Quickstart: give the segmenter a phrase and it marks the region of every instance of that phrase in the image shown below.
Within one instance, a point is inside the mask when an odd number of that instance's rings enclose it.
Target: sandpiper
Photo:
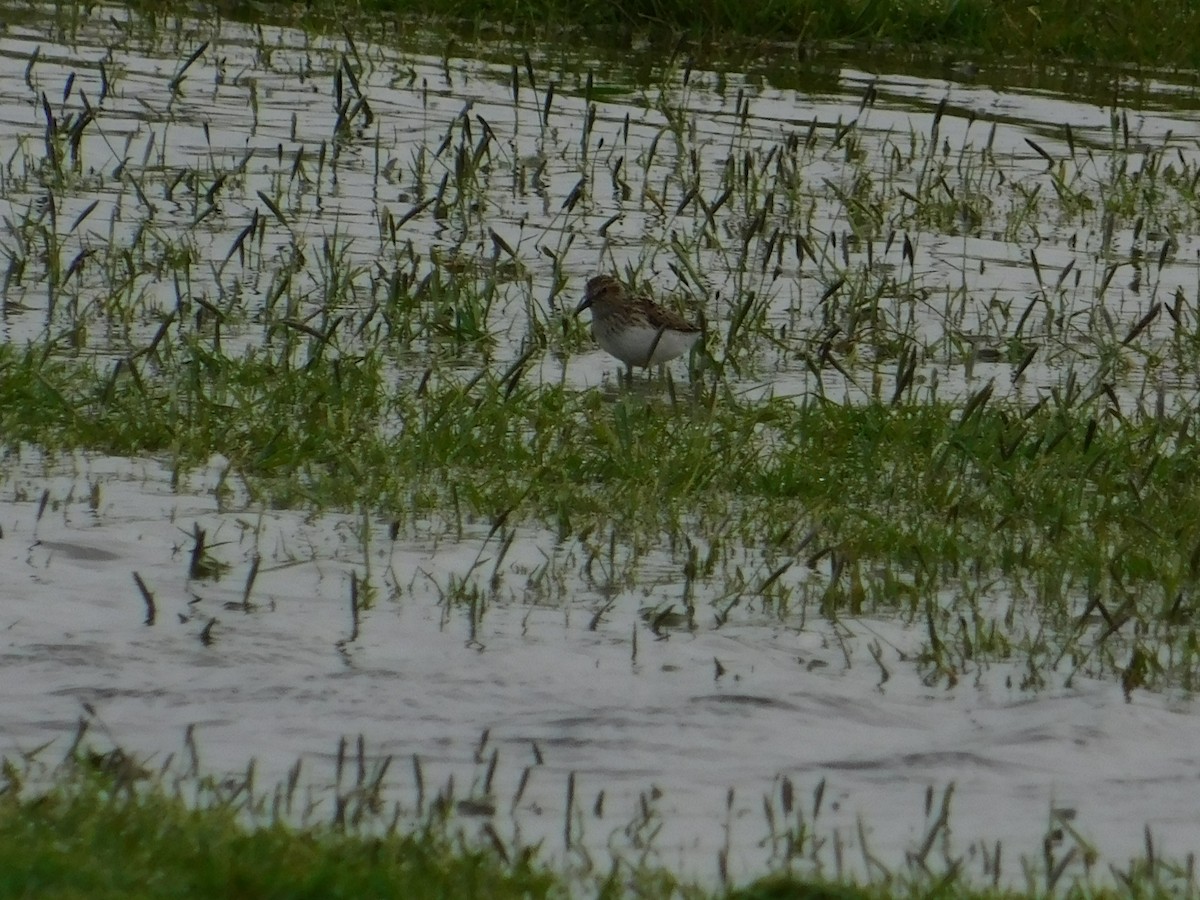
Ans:
[[[609,275],[599,275],[588,280],[585,296],[576,309],[576,314],[587,308],[592,312],[592,335],[604,350],[626,364],[628,377],[632,379],[632,370],[635,365],[645,367],[664,363],[690,350],[701,337],[701,329],[670,310],[664,309],[646,298],[633,296],[619,280]]]

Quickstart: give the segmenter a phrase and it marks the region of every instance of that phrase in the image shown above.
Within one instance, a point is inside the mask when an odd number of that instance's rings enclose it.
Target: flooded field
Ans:
[[[543,843],[550,856],[605,870],[609,853],[652,861],[709,881],[723,869],[741,879],[789,862],[809,871],[871,873],[865,854],[892,871],[905,870],[910,853],[936,871],[961,858],[981,882],[998,876],[1018,885],[1041,864],[1045,836],[1055,862],[1073,851],[1080,871],[1089,847],[1114,864],[1142,851],[1147,824],[1162,855],[1190,853],[1197,827],[1193,796],[1200,722],[1190,701],[1141,693],[1126,703],[1119,685],[1087,680],[1030,694],[1014,687],[1015,667],[992,666],[953,689],[928,686],[911,671],[920,635],[878,618],[787,627],[762,615],[719,629],[654,622],[647,609],[686,590],[668,554],[650,553],[639,562],[637,585],[597,584],[589,548],[534,529],[517,529],[503,565],[482,527],[453,540],[427,522],[411,538],[392,542],[385,527],[353,517],[265,511],[219,512],[211,495],[218,472],[201,473],[182,491],[155,464],[96,458],[48,467],[30,459],[7,480],[1,589],[5,614],[0,710],[7,753],[57,740],[47,759],[64,751],[82,718],[101,748],[116,743],[174,771],[230,772],[238,785],[252,756],[263,796],[302,759],[301,785],[289,805],[295,818],[329,822],[340,797],[353,811],[386,758],[383,816],[419,820],[439,796],[447,798],[470,834],[489,823],[509,840]],[[196,526],[228,570],[219,581],[188,578]],[[355,578],[380,591],[372,609],[350,612]],[[134,573],[153,597],[153,623]],[[53,498],[38,518],[42,489]]]
[[[793,408],[954,404],[964,423],[1002,400],[1018,412],[1099,403],[1082,450],[1111,422],[1164,421],[1140,485],[1190,452],[1200,353],[1199,116],[1195,86],[1094,71],[1076,92],[999,68],[914,74],[831,58],[802,66],[758,59],[742,73],[699,70],[685,58],[615,60],[538,47],[450,47],[431,34],[322,38],[275,27],[134,17],[119,7],[66,14],[27,7],[0,31],[0,327],[5,345],[95,366],[96,398],[72,416],[96,421],[127,379],[141,387],[178,367],[200,387],[239,373],[211,408],[164,389],[183,421],[228,412],[272,379],[315,371],[349,393],[359,370],[397,403],[368,408],[369,434],[403,443],[460,415],[472,430],[518,420],[529,443],[576,420],[538,402],[613,417],[578,439],[608,440],[639,465],[642,419],[736,404],[757,436]],[[607,469],[578,469],[600,487],[584,507],[525,513],[552,478],[532,465],[516,495],[487,492],[505,476],[447,463],[396,490],[327,503],[300,473],[288,492],[262,481],[309,432],[338,428],[336,408],[299,391],[299,423],[269,423],[253,453],[231,458],[166,441],[156,453],[49,452],[0,434],[0,753],[67,748],[81,715],[93,734],[158,763],[241,772],[252,757],[269,785],[304,761],[293,816],[324,820],[378,771],[382,795],[416,821],[440,794],[464,824],[603,872],[612,854],[712,881],[794,864],[826,875],[962,867],[980,882],[1037,883],[1147,853],[1181,857],[1195,849],[1200,822],[1192,796],[1200,734],[1189,678],[1197,665],[1179,609],[1190,610],[1196,534],[1153,520],[1145,529],[1182,548],[1152,592],[1120,573],[1011,577],[1009,557],[880,563],[821,533],[827,512],[771,506],[761,497],[722,496],[699,469],[692,508],[642,490],[643,517],[605,508]],[[618,387],[617,367],[572,315],[588,276],[617,271],[705,326],[704,349],[671,365],[669,379]],[[1167,606],[1171,614],[1129,636],[1121,596]],[[1150,552],[1094,528],[1096,544],[1115,557]],[[864,492],[893,493],[903,471],[866,482]],[[295,464],[301,474],[338,465],[334,452]],[[1052,525],[1031,524],[1032,539],[1056,540]],[[1023,438],[1000,433],[1006,459]]]

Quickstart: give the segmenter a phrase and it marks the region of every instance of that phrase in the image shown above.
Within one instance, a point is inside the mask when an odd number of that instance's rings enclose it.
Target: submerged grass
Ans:
[[[1064,659],[1092,674],[1120,674],[1128,688],[1167,682],[1193,689],[1200,674],[1200,645],[1192,621],[1200,568],[1200,463],[1194,415],[1121,414],[1108,393],[1023,405],[979,395],[968,405],[934,402],[842,404],[819,400],[773,399],[742,403],[719,385],[672,398],[658,387],[609,395],[518,382],[512,373],[441,374],[418,382],[387,377],[383,358],[325,359],[292,368],[256,354],[230,358],[193,344],[179,349],[162,369],[125,361],[102,372],[95,363],[0,346],[0,430],[10,441],[125,455],[166,454],[185,470],[219,453],[256,503],[364,509],[396,522],[452,510],[459,516],[508,523],[549,521],[565,537],[604,533],[635,545],[656,534],[681,545],[697,534],[712,542],[764,547],[780,563],[830,568],[819,592],[762,596],[780,617],[803,616],[811,600],[826,617],[890,610],[929,624],[931,675],[952,677],[968,658],[1028,656],[1034,671]],[[989,609],[972,586],[999,575],[1056,641],[1023,645],[1012,607]]]
[[[1171,565],[1170,546],[1186,561],[1200,552],[1200,519],[1188,510],[1200,470],[1192,416],[1121,415],[1105,393],[1066,404],[986,401],[971,409],[945,402],[839,404],[819,399],[769,399],[750,403],[696,386],[674,400],[654,386],[617,395],[574,392],[558,384],[523,386],[486,369],[468,377],[445,374],[420,382],[389,379],[381,357],[325,360],[291,368],[257,355],[226,357],[194,345],[180,351],[162,372],[127,362],[107,366],[0,345],[0,428],[10,441],[123,454],[166,453],[186,468],[221,453],[258,499],[280,504],[301,488],[315,504],[372,509],[391,516],[446,507],[452,487],[478,513],[521,509],[520,517],[561,519],[566,530],[615,523],[619,531],[707,529],[710,509],[745,533],[761,532],[787,508],[798,527],[819,526],[829,541],[858,556],[918,559],[929,572],[969,565],[1018,569],[1051,552],[1069,576],[1102,570],[1120,578],[1187,575],[1188,566]]]

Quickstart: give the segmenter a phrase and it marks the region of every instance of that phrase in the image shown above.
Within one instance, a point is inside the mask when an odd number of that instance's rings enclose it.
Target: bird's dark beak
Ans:
[[[577,315],[592,305],[593,298],[589,296],[585,296],[583,300],[576,306],[575,315]]]

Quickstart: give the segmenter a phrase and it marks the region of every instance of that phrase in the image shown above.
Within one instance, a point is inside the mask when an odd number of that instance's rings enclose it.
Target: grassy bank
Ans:
[[[12,790],[0,795],[0,897],[108,898],[185,900],[189,898],[451,898],[544,898],[564,895],[556,879],[523,856],[508,862],[498,854],[459,846],[433,829],[378,838],[351,837],[330,829],[295,830],[279,825],[249,828],[233,806],[203,794],[199,805],[190,805],[160,788],[136,789],[109,775],[83,771],[64,775],[51,791],[24,796]]]
[[[264,813],[266,795],[256,796],[249,780],[171,777],[171,787],[123,751],[85,752],[39,777],[37,789],[22,782],[30,773],[23,761],[5,760],[0,789],[0,898],[40,897],[137,900],[205,898],[277,898],[281,900],[355,898],[534,900],[573,897],[715,900],[886,900],[890,898],[996,898],[1025,896],[995,887],[984,889],[963,883],[954,871],[932,871],[914,863],[909,873],[894,873],[871,885],[836,883],[785,871],[742,886],[698,887],[654,866],[613,859],[571,874],[543,863],[538,847],[507,847],[494,828],[485,842],[467,840],[452,814],[436,808],[423,824],[399,828],[385,824],[381,814],[364,825],[289,825]],[[1175,896],[1190,883],[1186,868],[1161,858],[1138,861],[1115,873],[1122,890],[1092,884],[1088,876],[1062,877],[1077,853],[1064,853],[1058,861],[1048,849],[1043,873],[1035,862],[1026,866],[1030,895],[1090,898]]]

